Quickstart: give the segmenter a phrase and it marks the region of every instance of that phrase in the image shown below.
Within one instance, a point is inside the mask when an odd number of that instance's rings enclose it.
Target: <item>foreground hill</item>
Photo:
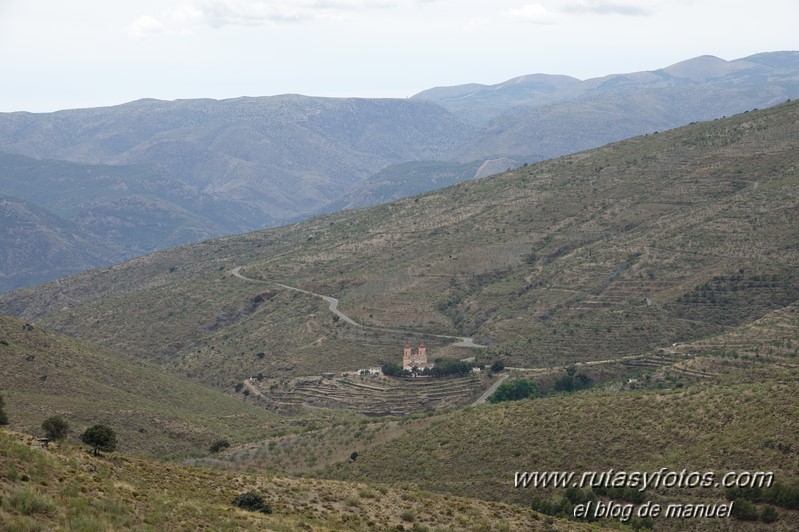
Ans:
[[[87,451],[69,446],[52,446],[46,451],[23,435],[0,430],[0,464],[5,475],[0,481],[0,527],[6,530],[155,530],[159,529],[202,530],[357,530],[429,528],[440,530],[588,530],[558,519],[554,520],[518,506],[427,493],[414,489],[379,489],[368,485],[321,480],[277,478],[254,474],[236,474],[159,463],[117,454],[93,458]],[[244,511],[230,504],[236,495],[255,490],[273,510],[271,514]]]
[[[450,347],[433,333],[472,337],[491,346],[484,355],[517,367],[555,366],[641,353],[676,342],[700,338],[755,319],[796,300],[799,295],[799,235],[793,229],[799,221],[799,102],[643,137],[451,187],[443,191],[360,211],[339,213],[298,224],[154,254],[127,263],[2,296],[0,310],[135,356],[152,359],[209,383],[227,387],[261,371],[266,377],[364,368],[384,360],[397,360],[405,341],[430,343],[432,355],[471,356],[477,351]],[[372,329],[359,328],[333,316],[320,297],[285,289],[286,285],[338,298],[347,315]],[[230,275],[238,265],[251,281]]]
[[[164,456],[172,453],[203,452],[222,436],[241,443],[280,429],[283,423],[278,417],[266,411],[202,385],[168,375],[151,365],[141,362],[131,363],[106,352],[0,315],[0,388],[12,428],[41,436],[41,423],[49,416],[62,415],[74,430],[71,439],[77,442],[77,436],[90,425],[101,423],[111,426],[118,433],[119,449],[123,452],[142,452],[152,455]]]

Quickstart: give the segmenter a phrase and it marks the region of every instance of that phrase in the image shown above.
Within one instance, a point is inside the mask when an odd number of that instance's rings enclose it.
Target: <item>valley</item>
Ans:
[[[17,481],[0,480],[0,524],[70,528],[91,520],[100,529],[176,526],[299,529],[564,529],[582,528],[794,530],[797,525],[799,321],[798,300],[799,102],[793,102],[638,137],[369,208],[325,214],[298,223],[179,247],[0,295],[0,355],[0,384],[12,430],[0,431],[3,466]],[[756,519],[619,520],[576,521],[572,511],[581,500],[630,501],[630,492],[513,486],[519,471],[619,471],[771,471],[778,486],[767,493],[733,492],[720,487],[647,489],[635,502],[753,505]],[[460,377],[401,379],[359,371],[401,361],[403,344],[426,344],[429,357],[468,360],[483,369]],[[120,451],[93,458],[76,435],[95,421],[113,425],[119,433]],[[76,431],[47,451],[35,446],[41,420],[54,413],[67,417]],[[490,403],[486,389],[530,381],[538,394],[528,399]],[[263,492],[274,514],[245,513],[229,505],[236,494],[250,490]],[[21,501],[34,499],[45,509],[26,514]],[[210,450],[221,437],[229,445]],[[92,502],[83,494],[103,492]]]

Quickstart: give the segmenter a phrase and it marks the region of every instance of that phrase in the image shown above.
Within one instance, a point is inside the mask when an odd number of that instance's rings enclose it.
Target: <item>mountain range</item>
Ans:
[[[52,414],[66,416],[76,432],[42,450],[33,437],[0,429],[0,527],[11,529],[150,529],[154,527],[335,530],[438,529],[570,530],[626,527],[613,517],[588,524],[574,515],[575,504],[735,505],[732,518],[629,519],[630,529],[683,530],[797,530],[799,493],[796,413],[799,301],[799,100],[775,106],[641,136],[368,208],[338,211],[289,225],[172,248],[0,296],[0,338],[0,387],[12,429],[39,435],[39,422]],[[770,472],[775,480],[768,490],[659,486],[637,489],[513,486],[519,471],[610,471]],[[430,356],[468,360],[482,369],[456,378],[400,380],[356,371],[401,359],[403,344],[424,342]],[[530,380],[546,396],[499,404],[474,402],[474,389]],[[92,456],[76,436],[93,423],[111,424],[120,436],[119,452]],[[345,406],[369,398],[413,402],[416,415],[369,417]],[[231,506],[235,496],[251,490],[263,495],[273,514],[249,513]],[[430,397],[466,396],[471,408],[437,408]],[[559,390],[560,377],[579,375],[591,386],[586,391]],[[431,165],[440,182],[448,175],[443,167]],[[414,162],[401,174],[411,175],[425,163]],[[230,448],[209,451],[223,437]]]
[[[472,85],[430,89],[405,100],[317,98],[293,95],[225,100],[141,100],[118,106],[37,114],[21,112],[0,114],[0,215],[4,220],[0,258],[0,292],[180,244],[295,221],[316,213],[371,205],[629,137],[771,105],[799,96],[799,52],[772,52],[731,61],[705,56],[653,71],[614,75],[582,81],[565,76],[529,75],[492,86]]]

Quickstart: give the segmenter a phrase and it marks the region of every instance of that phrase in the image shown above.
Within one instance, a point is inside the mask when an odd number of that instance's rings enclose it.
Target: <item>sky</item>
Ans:
[[[138,99],[228,98],[292,93],[334,97],[409,97],[427,88],[471,83],[496,84],[518,76],[535,73],[562,74],[584,79],[616,73],[658,69],[700,55],[712,55],[731,60],[766,51],[799,50],[799,0],[490,0],[70,0],[0,0],[0,111],[48,112],[61,109],[114,105]]]

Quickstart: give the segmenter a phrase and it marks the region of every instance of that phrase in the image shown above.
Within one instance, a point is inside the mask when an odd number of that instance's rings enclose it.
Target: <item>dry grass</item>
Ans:
[[[322,480],[281,478],[249,473],[231,473],[159,463],[115,454],[95,458],[85,451],[68,445],[42,450],[28,437],[0,430],[0,467],[5,474],[0,481],[0,527],[6,530],[204,530],[356,530],[397,529],[398,525],[430,530],[575,530],[575,524],[547,518],[522,507],[427,493],[414,489],[386,489],[360,484]],[[231,503],[235,496],[246,491],[258,491],[274,511],[269,515],[238,510]]]

